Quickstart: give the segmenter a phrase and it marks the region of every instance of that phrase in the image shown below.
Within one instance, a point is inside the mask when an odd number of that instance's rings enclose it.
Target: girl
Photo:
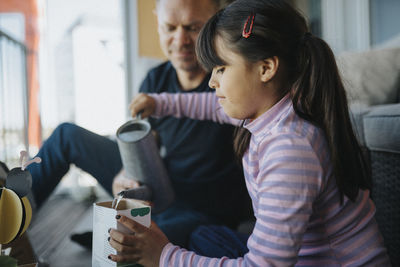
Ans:
[[[118,220],[133,231],[136,235],[125,235],[112,228],[110,243],[120,254],[109,256],[113,261],[136,261],[146,266],[369,266],[386,266],[390,265],[377,224],[374,219],[375,207],[369,197],[370,181],[360,149],[351,127],[345,93],[332,52],[325,42],[309,33],[304,18],[285,1],[271,0],[238,0],[211,18],[201,31],[197,45],[197,54],[204,67],[213,72],[209,84],[216,93],[139,95],[131,105],[133,115],[144,108],[143,116],[186,116],[197,119],[237,124],[240,120],[244,120],[235,138],[235,150],[242,159],[247,188],[252,199],[256,224],[247,244],[249,251],[243,258],[234,259],[202,257],[171,244],[154,224],[148,229],[122,216]],[[193,140],[200,143],[208,140]]]

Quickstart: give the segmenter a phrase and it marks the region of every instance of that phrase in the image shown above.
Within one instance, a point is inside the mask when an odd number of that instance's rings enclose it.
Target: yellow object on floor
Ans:
[[[0,244],[6,244],[12,241],[26,231],[30,223],[32,216],[32,210],[31,206],[27,197],[20,198],[14,191],[3,187],[4,188],[0,188]]]

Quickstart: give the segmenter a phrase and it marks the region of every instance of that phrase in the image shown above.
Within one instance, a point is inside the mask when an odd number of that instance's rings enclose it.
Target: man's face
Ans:
[[[161,48],[172,64],[178,71],[194,72],[198,71],[200,67],[197,61],[195,50],[195,46],[198,35],[201,28],[213,14],[218,10],[211,0],[159,0],[157,6],[158,28]]]

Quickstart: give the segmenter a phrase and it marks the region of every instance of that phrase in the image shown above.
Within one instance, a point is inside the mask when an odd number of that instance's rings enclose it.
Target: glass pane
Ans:
[[[22,150],[27,150],[27,112],[26,103],[27,99],[26,78],[25,47],[19,40],[23,40],[24,24],[23,17],[19,14],[10,14],[4,13],[0,15],[0,71],[0,160],[5,162],[8,166],[13,167],[18,166],[19,152]]]
[[[371,33],[372,45],[380,44],[391,39],[395,37],[400,38],[400,0],[370,0],[371,24]]]
[[[67,121],[75,123],[89,130],[105,135],[114,134],[116,130],[126,119],[126,112],[123,52],[124,52],[122,19],[120,1],[110,0],[47,0],[46,13],[46,24],[43,30],[46,34],[41,52],[45,58],[43,66],[42,85],[41,89],[42,119],[44,138],[46,138],[59,123]]]

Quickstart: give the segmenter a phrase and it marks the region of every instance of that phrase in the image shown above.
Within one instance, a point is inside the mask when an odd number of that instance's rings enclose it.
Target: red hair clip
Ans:
[[[253,25],[255,17],[255,14],[251,15],[250,14],[246,21],[243,28],[242,35],[245,38],[251,37],[250,36],[252,32]],[[251,21],[248,31],[246,31],[247,26],[250,20],[251,18]]]

